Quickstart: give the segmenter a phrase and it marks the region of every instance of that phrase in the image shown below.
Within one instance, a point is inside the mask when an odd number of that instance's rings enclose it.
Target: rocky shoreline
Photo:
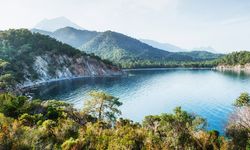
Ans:
[[[60,78],[52,79],[45,81],[33,82],[29,84],[20,86],[16,89],[16,93],[25,93],[29,95],[27,96],[31,96],[27,93],[26,92],[31,90],[32,89],[36,88],[44,84],[48,84],[48,83],[60,81],[67,80],[81,79],[88,78],[100,78],[115,77],[119,76],[128,75],[124,72],[122,72],[115,74],[111,75],[97,76],[80,76],[76,77]]]
[[[89,77],[98,77],[117,76],[125,74],[122,70],[117,67],[103,63],[104,62],[88,57],[84,57],[84,56],[77,58],[74,59],[65,55],[45,55],[41,56],[37,56],[33,65],[33,68],[38,77],[35,81],[30,78],[30,73],[28,69],[24,69],[25,75],[25,80],[17,85],[17,87],[21,89],[24,88],[36,86],[45,83],[56,81],[71,79]],[[53,74],[50,72],[54,72]]]
[[[213,69],[221,71],[232,71],[240,73],[240,72],[244,72],[250,74],[250,63],[248,63],[244,65],[233,65],[235,66],[229,65],[218,65],[218,66],[213,68]]]

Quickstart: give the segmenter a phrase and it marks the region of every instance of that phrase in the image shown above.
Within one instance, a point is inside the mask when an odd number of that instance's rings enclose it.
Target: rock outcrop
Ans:
[[[220,71],[231,71],[238,72],[242,72],[242,71],[250,74],[250,63],[248,63],[244,65],[233,65],[235,66],[229,65],[221,65],[223,64],[216,66],[218,67],[213,68]]]
[[[24,71],[27,72],[27,73],[25,77],[25,81],[18,86],[22,87],[26,87],[31,86],[45,82],[49,82],[51,81],[67,79],[83,77],[91,77],[110,76],[121,75],[125,74],[118,68],[112,65],[105,64],[105,63],[99,60],[92,58],[88,56],[83,56],[76,58],[72,58],[66,55],[43,55],[41,56],[37,56],[34,61],[33,68],[38,76],[36,80],[32,80],[28,77],[30,76],[28,71]]]

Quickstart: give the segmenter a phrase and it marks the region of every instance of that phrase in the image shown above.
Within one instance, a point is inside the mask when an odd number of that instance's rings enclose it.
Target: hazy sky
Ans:
[[[222,52],[228,52],[236,50],[250,50],[250,0],[0,0],[1,7],[0,12],[0,30],[11,28],[32,28],[38,22],[45,18],[50,19],[55,17],[64,16],[79,25],[86,29],[99,31],[110,30],[116,31],[138,38],[150,39],[158,41],[170,43],[185,48],[191,48],[205,46],[210,46]]]

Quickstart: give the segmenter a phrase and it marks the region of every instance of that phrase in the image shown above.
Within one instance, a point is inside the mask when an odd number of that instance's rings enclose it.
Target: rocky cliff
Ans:
[[[86,56],[87,57],[82,56],[78,58],[72,58],[66,55],[44,55],[40,56],[36,56],[34,63],[32,66],[35,71],[37,75],[37,79],[33,80],[29,79],[30,73],[29,75],[28,69],[24,69],[24,72],[26,72],[25,76],[25,80],[21,83],[18,85],[21,87],[25,87],[46,82],[58,80],[69,79],[83,77],[92,77],[109,76],[122,75],[124,74],[121,70],[114,66],[105,64],[103,62],[93,58]]]

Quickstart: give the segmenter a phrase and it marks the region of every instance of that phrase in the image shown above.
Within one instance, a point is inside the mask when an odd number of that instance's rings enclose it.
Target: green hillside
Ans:
[[[250,63],[250,52],[248,51],[240,51],[238,52],[233,52],[227,55],[226,55],[220,59],[219,58],[218,64],[227,65],[244,65],[248,63]]]
[[[119,33],[108,31],[97,36],[82,46],[80,49],[88,53],[93,53],[98,56],[102,58],[110,60],[117,64],[121,65],[121,66],[126,68],[141,67],[172,67],[181,66],[185,63],[195,62],[207,60],[211,60],[220,57],[220,55],[207,52],[178,52],[176,53],[158,49],[146,44],[141,42],[138,40],[128,36]]]
[[[1,75],[7,75],[11,74],[14,80],[19,84],[23,83],[24,81],[29,83],[34,81],[39,80],[39,82],[46,81],[53,79],[68,78],[80,76],[109,75],[113,73],[113,69],[117,70],[108,62],[104,63],[100,58],[95,56],[91,56],[68,45],[60,42],[48,36],[45,36],[38,33],[33,33],[26,29],[21,29],[15,30],[11,29],[6,31],[0,31],[0,47],[1,71]]]
[[[49,32],[35,29],[31,30],[34,32],[38,32],[42,34],[48,35],[56,39],[88,53],[91,54],[96,55],[104,59],[107,59],[124,68],[150,67],[192,67],[203,66],[204,62],[203,62],[201,66],[198,62],[211,60],[218,58],[222,56],[221,54],[216,54],[204,51],[180,52],[172,52],[155,48],[136,39],[116,32],[109,31],[103,32],[99,32],[84,30],[78,30],[71,27],[64,27],[66,28],[59,29],[54,32]]]
[[[173,53],[158,49],[141,42],[138,40],[119,33],[114,32],[110,31],[107,31],[99,35],[87,43],[83,45],[80,49],[88,53],[93,53],[103,58],[108,59],[109,59],[116,62],[129,60],[133,61],[135,60],[139,60],[144,61],[142,60],[157,61],[166,61],[164,60],[173,61],[179,61],[183,60],[183,61],[187,60],[189,61],[193,60],[193,58],[189,56],[185,56]]]

